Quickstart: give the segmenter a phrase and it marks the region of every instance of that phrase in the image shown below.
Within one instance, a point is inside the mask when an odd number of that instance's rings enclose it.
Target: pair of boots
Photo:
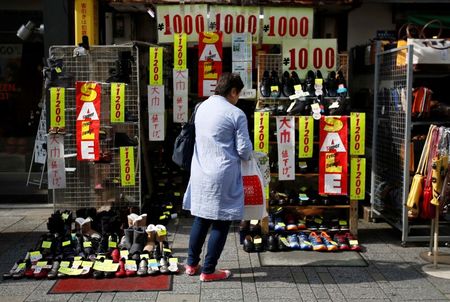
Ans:
[[[89,217],[85,218],[79,217],[75,219],[75,225],[77,234],[78,233],[80,233],[90,238],[94,238],[99,240],[101,239],[101,235],[92,228],[93,219]]]

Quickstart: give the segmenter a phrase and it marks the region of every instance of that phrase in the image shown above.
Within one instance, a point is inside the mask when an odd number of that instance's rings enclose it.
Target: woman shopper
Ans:
[[[186,274],[193,276],[200,271],[200,256],[209,228],[211,228],[205,259],[200,277],[200,281],[213,281],[227,279],[232,273],[228,270],[216,270],[216,266],[225,244],[231,222],[243,219],[244,195],[241,171],[241,160],[249,160],[253,149],[249,136],[246,116],[243,111],[235,106],[244,85],[239,75],[234,73],[224,73],[218,81],[215,91],[215,95],[211,96],[198,107],[195,118],[196,137],[195,146],[191,167],[191,177],[183,201],[183,209],[190,210],[194,218],[190,235]]]

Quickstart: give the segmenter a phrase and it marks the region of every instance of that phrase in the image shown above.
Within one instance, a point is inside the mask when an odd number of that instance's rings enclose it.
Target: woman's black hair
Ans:
[[[231,92],[232,88],[236,88],[237,92],[239,92],[243,89],[244,85],[243,81],[238,73],[231,73],[227,72],[222,74],[218,81],[215,91],[215,95],[220,95],[224,97],[227,97],[230,92]]]

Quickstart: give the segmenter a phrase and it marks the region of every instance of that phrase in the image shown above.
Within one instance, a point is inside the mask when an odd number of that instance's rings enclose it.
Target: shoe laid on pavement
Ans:
[[[321,236],[322,240],[326,247],[328,251],[337,251],[338,249],[338,244],[334,241],[332,239],[326,232],[322,232],[320,236]]]
[[[362,250],[356,237],[355,237],[350,233],[349,232],[345,234],[345,235],[348,241],[350,248],[351,251],[356,251],[358,252]]]
[[[309,236],[309,240],[311,243],[314,251],[327,251],[327,248],[323,242],[320,236],[317,235],[316,232],[311,232]]]
[[[209,274],[201,273],[200,277],[200,281],[205,282],[218,281],[227,279],[231,276],[231,272],[228,270],[217,270],[213,273]]]
[[[338,233],[334,235],[334,241],[337,242],[339,250],[342,251],[346,251],[350,250],[350,246],[348,244],[347,239],[345,235],[346,234],[340,234]]]

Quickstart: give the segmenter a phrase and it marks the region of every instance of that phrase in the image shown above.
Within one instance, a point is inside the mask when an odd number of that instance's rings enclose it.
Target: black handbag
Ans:
[[[195,143],[195,115],[198,108],[201,103],[196,105],[189,121],[183,125],[180,133],[175,140],[172,158],[173,162],[183,169],[189,171],[193,155]]]

